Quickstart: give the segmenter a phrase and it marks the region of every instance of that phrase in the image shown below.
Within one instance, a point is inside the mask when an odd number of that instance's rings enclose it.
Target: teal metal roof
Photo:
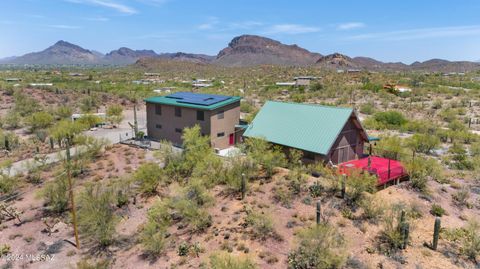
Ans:
[[[180,93],[183,94],[178,96],[175,94],[164,96],[157,96],[151,97],[144,99],[145,102],[159,104],[176,106],[192,108],[206,110],[213,110],[233,103],[239,101],[242,97],[232,96],[210,95],[199,94],[193,93]],[[205,96],[208,99],[215,99],[211,97],[214,97],[218,100],[211,101],[209,100],[205,101],[201,99]]]
[[[325,155],[327,154],[354,110],[350,108],[333,107],[310,104],[288,103],[283,102],[267,101],[256,116],[245,132],[243,136],[263,138],[270,142],[282,145]]]

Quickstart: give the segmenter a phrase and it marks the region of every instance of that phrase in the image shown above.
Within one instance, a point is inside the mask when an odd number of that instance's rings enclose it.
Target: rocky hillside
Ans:
[[[14,64],[51,64],[55,65],[88,64],[97,64],[102,59],[97,54],[89,50],[83,48],[77,45],[61,40],[53,45],[42,51],[38,52],[29,53],[19,57],[15,58],[7,62]]]
[[[271,39],[263,37],[251,35],[243,35],[234,38],[227,47],[220,51],[213,63],[225,66],[249,66],[266,64],[277,65],[284,65],[301,66],[314,64],[321,56],[320,54],[311,52],[296,45],[286,45]]]
[[[18,57],[12,57],[0,59],[0,64],[17,64],[22,65],[26,64],[49,65],[124,65],[133,64],[142,58],[177,61],[233,67],[240,67],[262,65],[303,66],[313,66],[321,68],[338,69],[347,69],[405,71],[409,70],[435,72],[466,72],[480,69],[480,63],[464,61],[450,61],[438,59],[434,59],[423,62],[416,62],[410,65],[399,62],[393,63],[380,61],[366,57],[351,57],[338,53],[323,56],[318,53],[311,52],[296,45],[287,45],[275,40],[264,37],[252,35],[242,35],[232,39],[230,43],[215,56],[180,52],[172,53],[162,53],[158,54],[152,50],[134,50],[124,47],[112,51],[104,55],[96,51],[88,50],[65,41],[59,41],[52,46],[42,51],[31,53]]]

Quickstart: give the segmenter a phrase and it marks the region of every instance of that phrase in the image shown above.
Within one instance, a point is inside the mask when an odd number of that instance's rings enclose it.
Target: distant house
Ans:
[[[317,80],[317,77],[311,76],[299,76],[294,78],[296,87],[297,86],[309,86],[311,82],[312,81]]]
[[[294,82],[276,82],[276,86],[294,86],[297,84]]]
[[[53,86],[53,83],[30,83],[29,86],[34,87],[46,87]]]
[[[305,162],[315,162],[320,161],[336,164],[360,158],[363,156],[364,143],[368,142],[368,137],[353,109],[349,108],[333,107],[309,104],[290,103],[282,102],[267,101],[247,128],[243,135],[246,137],[252,137],[263,138],[270,142],[284,147],[286,151],[290,148],[302,150]]]
[[[182,146],[182,133],[185,128],[198,124],[201,128],[202,135],[210,135],[212,146],[217,149],[224,149],[234,145],[237,140],[235,126],[239,124],[240,118],[240,97],[205,94],[200,94],[188,92],[178,92],[165,96],[158,96],[145,99],[147,112],[147,131],[148,137],[154,140],[167,140],[178,146]]]
[[[409,87],[404,85],[386,84],[382,87],[391,93],[395,94],[399,94],[403,93],[412,92],[412,89]]]
[[[23,79],[19,78],[5,78],[5,81],[8,82],[19,82]]]

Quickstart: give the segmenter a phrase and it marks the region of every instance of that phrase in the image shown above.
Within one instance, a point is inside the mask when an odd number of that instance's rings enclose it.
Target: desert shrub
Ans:
[[[293,149],[292,148],[288,150],[288,164],[290,169],[293,169],[303,165],[302,164],[303,153],[301,150]]]
[[[273,224],[272,218],[268,215],[261,213],[255,212],[252,210],[247,210],[247,215],[245,221],[246,226],[251,228],[251,231],[254,238],[258,238],[264,240],[269,237],[276,235]]]
[[[473,170],[474,168],[473,162],[472,162],[471,158],[467,158],[467,152],[464,146],[459,143],[455,143],[449,148],[449,152],[452,154],[452,158],[454,162],[451,165],[452,167],[459,170]]]
[[[58,107],[57,108],[55,111],[55,115],[60,119],[69,119],[72,115],[73,112],[71,107],[64,105],[62,105]]]
[[[404,148],[402,139],[396,136],[385,136],[387,137],[382,137],[380,141],[377,142],[377,146],[376,148],[380,149],[379,152],[375,152],[376,154],[386,158],[394,159],[398,160],[405,152],[405,148]]]
[[[287,162],[284,154],[280,148],[276,146],[273,146],[263,139],[257,138],[248,138],[245,142],[246,151],[248,156],[252,158],[256,164],[261,166],[265,172],[267,178],[269,178],[273,175],[273,171],[275,167],[284,167]]]
[[[116,203],[116,206],[120,208],[128,204],[129,200],[132,195],[132,180],[129,178],[121,178],[119,179],[113,180],[110,185],[110,187],[113,191]]]
[[[380,243],[379,248],[381,252],[388,256],[392,255],[394,253],[401,248],[404,242],[403,237],[401,231],[401,225],[403,225],[400,218],[401,212],[405,210],[405,206],[402,204],[395,204],[387,208],[383,217],[383,229],[380,233],[379,240],[380,238]],[[405,222],[408,220],[404,220]]]
[[[480,225],[476,220],[471,220],[463,227],[454,229],[446,230],[443,234],[447,240],[458,243],[459,245],[459,254],[477,263],[477,258],[480,254]]]
[[[298,248],[290,253],[288,259],[288,267],[293,269],[312,268],[326,269],[341,268],[345,264],[347,255],[346,256],[345,242],[344,238],[336,229],[336,228],[327,224],[321,224],[302,231],[298,234],[299,244]]]
[[[18,179],[15,177],[0,173],[0,194],[4,195],[8,195],[13,193],[15,191],[18,184]]]
[[[408,138],[406,144],[407,142],[408,148],[409,147],[416,152],[418,152],[428,154],[434,149],[440,145],[440,139],[437,137],[432,135],[426,134],[414,134],[412,137]]]
[[[80,100],[80,108],[83,114],[84,113],[89,113],[93,111],[94,111],[94,109],[98,107],[98,105],[97,101],[94,97],[90,96],[86,96]]]
[[[213,155],[213,150],[210,145],[210,138],[207,136],[202,136],[200,125],[196,125],[190,128],[185,128],[182,135],[184,152],[183,150],[184,163],[187,174],[190,175],[196,165],[202,162],[209,156]]]
[[[210,262],[210,267],[208,268],[215,269],[254,269],[258,268],[255,263],[251,259],[246,256],[235,256],[226,252],[216,252],[209,256]]]
[[[147,194],[152,194],[156,193],[158,186],[166,181],[163,170],[158,164],[154,163],[143,163],[137,170],[134,174],[133,179],[139,184],[140,192]]]
[[[5,149],[11,151],[16,148],[20,146],[20,142],[19,138],[15,133],[11,132],[3,132],[0,128],[0,149]]]
[[[106,112],[107,119],[113,124],[120,124],[123,119],[123,114],[122,116],[123,111],[123,107],[121,105],[117,104],[113,104],[113,105],[108,106]]]
[[[68,139],[72,139],[76,134],[78,134],[87,128],[88,127],[78,121],[73,121],[65,119],[58,122],[53,126],[49,129],[49,133],[52,138],[54,138],[54,140],[59,141],[66,138]]]
[[[200,232],[204,231],[209,227],[210,227],[212,223],[212,219],[207,210],[201,207],[194,202],[189,200],[185,198],[173,198],[172,201],[172,207],[178,214],[187,225],[188,223],[193,232]]]
[[[461,207],[466,206],[468,206],[468,200],[470,197],[470,191],[468,187],[462,187],[461,189],[457,191],[453,194],[452,195],[453,201],[454,199],[455,204]]]
[[[78,204],[78,222],[81,235],[85,237],[89,241],[104,247],[110,245],[113,240],[115,232],[115,228],[118,218],[115,214],[115,205],[114,196],[111,190],[104,187],[101,183],[95,184],[88,184],[83,192],[79,195]]]
[[[54,120],[53,116],[49,113],[48,112],[40,111],[41,112],[36,112],[32,114],[28,117],[26,119],[26,124],[31,127],[30,128],[30,132],[34,132],[35,130],[48,128],[53,122]]]
[[[168,202],[158,200],[148,211],[147,216],[147,221],[142,230],[140,234],[140,241],[146,253],[153,256],[157,256],[162,253],[167,242],[167,229],[170,225],[171,221],[171,217],[168,206]]]
[[[96,126],[103,122],[103,120],[98,116],[91,114],[84,114],[77,120],[76,121],[85,126],[88,128],[91,128]]]
[[[254,109],[254,107],[249,103],[245,101],[243,101],[242,103],[241,101],[240,108],[241,112],[247,113],[251,113]]]
[[[287,183],[288,181],[288,186],[292,193],[292,194],[297,195],[301,193],[307,181],[307,178],[302,169],[298,168],[293,168],[295,169],[290,170],[286,177]]]
[[[6,129],[16,129],[20,127],[21,127],[21,115],[13,110],[9,110],[6,115],[2,118],[2,127]]]
[[[373,103],[365,103],[360,106],[360,112],[364,114],[370,115],[374,113],[375,112],[375,108]]]
[[[61,175],[56,177],[53,181],[48,182],[42,192],[42,195],[45,199],[45,201],[50,210],[56,213],[62,213],[68,209],[69,203],[68,184],[68,180],[65,175]]]
[[[18,113],[22,116],[24,117],[32,114],[40,110],[40,106],[38,102],[33,98],[24,94],[19,91],[18,91],[14,93],[14,103],[15,101],[14,111]]]
[[[247,181],[255,176],[256,172],[255,165],[253,161],[249,158],[245,156],[232,156],[234,157],[229,157],[223,181],[228,187],[230,191],[237,192],[241,192],[241,186],[242,174],[244,174]],[[248,182],[245,187],[248,188]]]
[[[446,213],[445,209],[440,206],[441,205],[436,204],[432,204],[430,211],[431,214],[435,216],[441,217],[446,214]]]
[[[82,260],[77,263],[77,269],[106,269],[110,268],[110,262],[107,260],[103,260],[96,262],[92,262],[88,260]]]
[[[375,175],[370,175],[369,173],[357,171],[355,171],[347,177],[346,182],[346,193],[349,200],[353,203],[357,203],[361,198],[363,193],[366,192],[373,193],[376,189],[377,184],[378,180]]]
[[[404,162],[405,167],[410,177],[410,182],[413,188],[421,192],[427,192],[428,190],[427,186],[428,180],[434,180],[440,182],[444,180],[443,168],[441,166],[438,161],[432,158],[416,157],[414,162],[410,161]]]
[[[397,111],[388,111],[384,112],[378,112],[373,115],[373,122],[369,123],[371,125],[373,124],[375,128],[382,129],[398,129],[403,125],[407,123],[407,119],[405,118],[403,114]]]
[[[471,156],[475,157],[480,156],[480,142],[475,142],[474,144],[473,142],[470,148],[470,152]]]
[[[380,220],[384,213],[385,209],[385,208],[383,204],[384,203],[381,199],[376,198],[372,195],[365,195],[359,204],[360,206],[363,210],[363,217],[366,219],[375,223],[379,220]]]
[[[284,184],[272,188],[273,194],[273,199],[277,202],[278,202],[283,206],[289,209],[294,198],[294,196],[291,190]]]

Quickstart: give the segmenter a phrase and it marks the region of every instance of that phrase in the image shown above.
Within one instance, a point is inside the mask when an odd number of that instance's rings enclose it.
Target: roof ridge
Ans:
[[[271,100],[267,100],[266,103],[270,102],[275,103],[289,104],[296,105],[312,106],[316,107],[320,107],[336,109],[340,109],[349,110],[353,111],[355,109],[348,107],[331,106],[319,104],[306,103],[288,102]]]

